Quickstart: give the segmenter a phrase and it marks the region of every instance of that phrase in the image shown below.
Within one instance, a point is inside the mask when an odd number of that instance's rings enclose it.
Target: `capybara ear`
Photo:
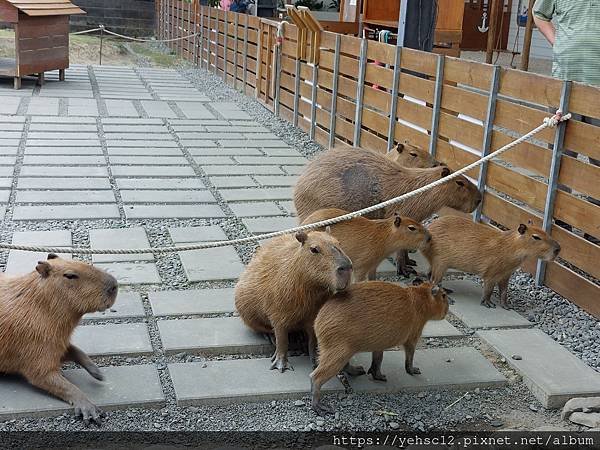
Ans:
[[[399,227],[401,223],[401,218],[400,216],[396,214],[395,217],[394,223],[395,227]]]
[[[402,143],[398,143],[395,148],[396,152],[401,153],[403,152],[404,148],[404,144]]]
[[[431,290],[431,294],[434,296],[438,295],[440,293],[441,289],[440,287],[436,285],[437,286],[433,286]]]
[[[445,166],[442,169],[441,174],[441,178],[443,178],[449,176],[451,172],[449,168]]]
[[[326,226],[325,231],[327,234],[331,234],[331,228],[330,226]]]
[[[527,225],[523,224],[520,224],[518,228],[518,230],[519,234],[524,235],[527,230]]]
[[[424,283],[424,282],[421,278],[417,277],[412,281],[412,285],[414,286],[418,286]]]
[[[38,261],[38,263],[36,267],[36,271],[44,278],[48,276],[50,272],[51,268],[51,266],[48,262],[44,261]]]
[[[308,237],[306,233],[302,231],[298,231],[295,236],[299,243],[304,244],[306,241]]]
[[[58,255],[53,253],[49,253],[47,256],[47,260],[50,260],[59,258]]]
[[[529,225],[533,225],[533,223],[531,219],[528,219],[527,224]]]

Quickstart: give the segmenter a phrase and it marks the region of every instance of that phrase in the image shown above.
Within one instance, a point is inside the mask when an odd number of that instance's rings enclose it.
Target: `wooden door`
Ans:
[[[463,29],[461,45],[461,50],[485,50],[487,46],[488,32],[479,30],[489,27],[489,10],[492,0],[465,0],[465,4],[463,22]],[[510,23],[511,6],[512,0],[505,0],[503,5],[499,1],[499,8],[502,7],[504,12],[499,15],[498,29],[495,41],[496,42],[495,49],[507,49]],[[484,13],[486,16],[485,27],[483,21]]]

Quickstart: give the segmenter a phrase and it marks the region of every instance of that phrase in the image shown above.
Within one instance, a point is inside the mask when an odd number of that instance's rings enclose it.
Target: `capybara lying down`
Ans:
[[[105,310],[114,304],[118,289],[117,281],[113,276],[86,263],[62,259],[50,253],[47,261],[39,261],[34,272],[21,276],[0,276],[0,372],[21,375],[33,385],[73,405],[76,413],[87,424],[91,421],[101,424],[101,411],[87,398],[85,394],[61,374],[61,361],[72,361],[79,364],[96,379],[102,380],[103,376],[99,369],[83,351],[70,343],[71,334],[84,314]]]
[[[560,245],[541,229],[530,225],[520,224],[516,230],[503,231],[485,224],[476,223],[466,218],[451,216],[444,216],[433,221],[428,228],[433,238],[422,250],[431,267],[430,278],[432,283],[439,284],[448,269],[455,269],[481,276],[484,284],[482,304],[488,307],[496,307],[491,298],[494,288],[497,284],[500,292],[500,303],[503,307],[508,308],[508,286],[511,275],[526,259],[535,259],[540,258],[550,262],[560,253]]]
[[[328,233],[315,231],[307,233],[300,232],[295,235],[287,235],[275,238],[263,245],[254,256],[237,283],[235,290],[235,302],[237,310],[245,324],[253,330],[260,333],[275,333],[276,349],[272,359],[271,369],[277,369],[282,372],[291,367],[287,361],[288,339],[288,332],[304,329],[308,336],[308,347],[311,358],[314,362],[316,345],[313,326],[314,319],[319,309],[329,296],[347,288],[351,281],[352,265],[350,260],[341,249],[338,241]]]
[[[344,368],[350,375],[360,375],[365,373],[363,368],[350,366],[348,362],[353,355],[360,352],[372,352],[372,364],[368,371],[377,380],[385,381],[386,377],[381,372],[381,366],[384,350],[401,345],[405,347],[405,370],[409,375],[420,374],[419,369],[413,366],[413,359],[416,346],[426,322],[430,320],[443,320],[448,311],[448,299],[443,289],[417,280],[418,286],[404,287],[389,282],[371,281],[353,284],[344,292],[336,295],[327,301],[318,313],[314,326],[319,349],[319,365],[311,374],[312,408],[319,414],[332,412],[331,408],[321,403],[320,394],[322,385],[335,376]]]
[[[428,152],[420,147],[410,143],[407,139],[405,141],[396,145],[390,152],[386,153],[386,157],[404,167],[411,168],[427,168],[439,166],[441,164],[433,158]]]
[[[332,235],[339,241],[342,249],[352,261],[355,281],[365,281],[370,273],[374,272],[385,257],[402,249],[419,249],[431,238],[424,226],[412,219],[395,214],[387,219],[375,219],[371,220],[363,217],[359,217],[335,224],[330,227]],[[330,208],[317,211],[307,217],[303,224],[315,223],[327,219],[344,215],[347,211],[334,208]]]

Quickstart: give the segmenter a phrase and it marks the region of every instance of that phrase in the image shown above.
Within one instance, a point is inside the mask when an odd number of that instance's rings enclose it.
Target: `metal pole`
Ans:
[[[191,28],[192,30],[191,21],[191,9],[192,5],[188,5],[188,26],[187,24],[188,29],[186,35],[192,34],[191,33]],[[187,38],[187,45],[188,59],[189,59],[192,53],[190,50],[191,40],[191,38]]]
[[[280,113],[280,91],[281,69],[281,62],[282,44],[276,45],[274,50],[275,54],[275,74],[274,108],[274,114],[279,117]]]
[[[309,135],[310,139],[314,141],[316,130],[316,121],[317,99],[317,94],[318,72],[318,65],[314,64],[313,66],[312,79],[311,104],[311,121]]]
[[[332,95],[329,130],[329,148],[333,147],[335,143],[336,117],[337,109],[338,82],[340,67],[340,58],[341,38],[341,34],[336,34],[335,47],[333,76]]]
[[[399,82],[401,70],[401,57],[402,47],[396,46],[395,52],[394,74],[391,95],[392,96],[391,101],[388,134],[387,150],[388,152],[392,149],[395,139],[396,118],[399,90]]]
[[[235,13],[234,20],[234,28],[235,26],[234,35],[234,55],[233,70],[234,68],[233,85],[234,89],[237,89],[238,69],[238,44],[239,34],[238,30],[239,24],[239,13]]]
[[[300,76],[301,62],[298,56],[296,60],[295,73],[295,85],[293,115],[293,124],[296,128],[298,125],[299,111],[300,89]]]
[[[362,37],[361,41],[359,65],[359,71],[357,85],[356,107],[355,116],[355,124],[353,140],[353,145],[356,147],[360,146],[360,141],[362,122],[362,114],[366,69],[367,60],[368,40]]]
[[[248,44],[248,15],[245,15],[244,34],[243,60],[243,70],[242,91],[245,95],[246,92],[247,78],[247,66]]]
[[[560,174],[561,160],[563,152],[564,140],[567,122],[560,122],[557,127],[555,134],[552,153],[552,157],[547,194],[545,205],[543,223],[543,230],[547,233],[551,233],[559,174]],[[569,80],[563,82],[559,109],[563,114],[567,114],[569,105],[572,84]],[[544,283],[547,265],[546,261],[538,260],[536,274],[536,285],[540,286]]]
[[[223,75],[223,79],[226,85],[227,83],[227,73],[228,43],[228,36],[229,30],[228,15],[228,11],[224,11],[224,47],[223,56],[224,62]]]
[[[100,25],[100,32],[101,30],[100,38],[99,57],[99,65],[102,65],[102,55],[103,45],[104,29],[104,25]]]
[[[494,66],[491,83],[490,91],[488,99],[484,136],[482,148],[482,157],[486,156],[490,153],[493,130],[500,77],[500,66]],[[473,218],[475,222],[479,222],[481,218],[483,203],[484,202],[483,197],[485,190],[487,176],[488,162],[485,162],[480,166],[480,170],[478,180],[478,189],[482,196],[482,199],[476,210],[473,213]]]
[[[535,2],[535,0],[529,0],[527,15],[527,20],[524,39],[522,52],[520,69],[524,71],[528,70],[530,55],[534,21],[533,23],[533,14],[532,10]]]
[[[397,46],[403,47],[405,43],[405,34],[407,18],[408,5],[409,1],[401,1],[400,5],[399,20],[398,27]]]
[[[436,81],[434,95],[433,109],[429,152],[435,159],[437,152],[437,143],[439,131],[439,120],[441,108],[441,100],[443,84],[445,57],[442,55],[438,55],[436,71]]]
[[[214,49],[215,58],[214,61],[214,74],[218,76],[218,50],[219,28],[219,10],[215,8],[215,28]]]

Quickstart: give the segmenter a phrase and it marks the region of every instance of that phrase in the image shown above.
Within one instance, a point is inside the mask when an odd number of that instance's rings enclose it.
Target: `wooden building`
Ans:
[[[0,0],[0,22],[9,23],[14,27],[15,35],[15,59],[0,58],[0,76],[14,77],[14,88],[19,90],[21,83],[21,78],[30,75],[38,75],[40,84],[44,81],[44,71],[59,70],[59,80],[64,80],[65,70],[69,65],[69,15],[74,14],[84,14],[85,12],[67,0],[4,0]]]

